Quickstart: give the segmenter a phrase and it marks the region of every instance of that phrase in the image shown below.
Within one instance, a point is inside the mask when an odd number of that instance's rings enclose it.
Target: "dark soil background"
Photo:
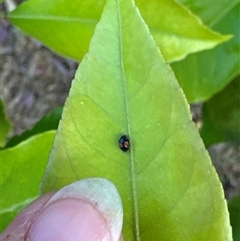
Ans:
[[[63,105],[67,96],[78,64],[70,60],[57,55],[37,41],[25,35],[12,26],[6,18],[6,9],[3,3],[0,3],[0,10],[1,17],[0,24],[0,80],[0,96],[5,103],[8,114],[14,126],[11,136],[22,133],[24,130],[29,129],[43,116],[49,113],[57,107]],[[230,143],[220,143],[209,148],[210,155],[222,182],[225,191],[225,195],[228,199],[232,197],[240,194],[240,146],[235,146]],[[191,106],[193,118],[199,127],[201,124],[201,104]]]

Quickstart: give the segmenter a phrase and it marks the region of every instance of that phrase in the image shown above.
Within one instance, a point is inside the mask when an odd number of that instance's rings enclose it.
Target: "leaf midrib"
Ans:
[[[40,20],[44,21],[53,20],[57,22],[57,21],[59,22],[63,21],[68,22],[79,22],[87,24],[92,24],[96,25],[98,23],[99,19],[87,18],[72,17],[66,16],[48,15],[38,15],[40,16],[32,15],[15,15],[14,13],[14,16],[9,15],[10,19],[16,19],[33,20]]]
[[[14,14],[12,17],[10,13],[10,19],[14,19],[31,20],[37,20],[46,21],[53,20],[57,22],[62,22],[60,21],[67,22],[75,22],[92,25],[96,25],[99,21],[99,17],[98,19],[90,18],[84,18],[56,15],[37,15],[39,16],[33,15],[20,15]],[[201,41],[217,43],[215,42],[218,41],[222,42],[225,40],[219,40],[220,36],[215,36],[215,38],[206,39],[202,38],[198,38],[185,35],[182,34],[182,32],[178,32],[166,31],[162,29],[157,29],[150,26],[149,27],[152,34],[161,34],[165,35],[174,36],[188,40],[189,39],[195,41]]]
[[[129,107],[127,95],[127,90],[125,74],[123,60],[123,46],[121,18],[121,9],[120,4],[121,0],[117,0],[118,12],[117,10],[118,15],[118,19],[119,37],[119,50],[120,64],[123,89],[124,100],[126,109],[126,113],[127,131],[129,135],[130,139],[131,137],[131,126],[129,118]],[[135,236],[137,241],[140,241],[139,223],[138,210],[137,196],[136,187],[136,181],[134,173],[135,172],[134,159],[133,149],[131,147],[130,152],[130,169],[131,177],[133,205],[134,218],[135,222],[134,224],[135,232]]]

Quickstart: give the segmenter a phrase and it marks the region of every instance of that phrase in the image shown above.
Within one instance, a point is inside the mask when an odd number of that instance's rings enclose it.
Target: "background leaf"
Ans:
[[[207,50],[199,53],[191,54],[185,59],[179,62],[172,63],[172,67],[180,84],[184,91],[189,102],[193,103],[194,102],[205,101],[225,87],[228,83],[240,73],[239,69],[240,39],[240,31],[238,22],[240,5],[238,4],[233,7],[230,12],[224,16],[225,17],[212,26],[214,30],[218,31],[225,34],[233,34],[234,38],[227,42],[211,50]]]
[[[78,70],[67,100],[46,171],[41,190],[45,192],[61,187],[76,180],[91,177],[104,177],[112,181],[116,186],[121,196],[123,203],[124,216],[123,235],[126,240],[168,240],[197,240],[231,240],[231,232],[226,202],[224,201],[223,190],[207,153],[200,138],[195,124],[191,121],[191,117],[187,103],[171,69],[166,64],[148,29],[132,1],[117,0],[108,2],[91,42],[89,52],[84,58]],[[131,146],[129,152],[122,152],[118,146],[119,137],[124,134],[129,135]]]
[[[105,0],[88,0],[76,1],[72,4],[65,0],[32,0],[24,3],[8,15],[11,22],[20,28],[25,32],[36,38],[59,53],[79,61],[87,51],[89,43],[96,25],[99,20],[103,8],[105,4]],[[148,24],[153,35],[157,43],[163,51],[163,55],[167,61],[171,61],[184,58],[187,54],[205,49],[212,48],[220,43],[230,39],[226,36],[222,36],[207,29],[195,16],[175,2],[171,0],[136,0],[139,6],[144,18]]]
[[[224,90],[216,95],[211,99],[208,102],[204,103],[203,110],[203,125],[200,131],[201,135],[206,146],[210,146],[212,144],[219,142],[232,140],[235,141],[240,141],[240,95],[239,97],[240,89],[240,75],[235,80],[230,83]]]
[[[4,104],[0,98],[0,147],[4,146],[5,141],[12,127],[12,125],[9,119],[6,114],[4,106]]]
[[[39,195],[39,184],[42,178],[50,150],[52,146],[55,131],[49,131],[30,138],[21,143],[13,148],[11,148],[0,150],[1,162],[0,188],[1,192],[0,205],[1,209],[0,212],[1,228],[0,232],[2,232],[10,222],[23,208]]]
[[[212,26],[218,22],[226,15],[231,11],[231,9],[239,3],[239,0],[210,0],[212,1],[204,0],[177,0],[177,2],[180,2],[186,6],[195,14],[200,17],[203,21],[203,22],[209,26]]]
[[[5,147],[6,148],[12,147],[16,145],[30,137],[50,130],[56,130],[58,126],[59,122],[61,118],[62,112],[63,107],[58,107],[51,113],[42,117],[34,126],[31,130],[27,130],[20,135],[16,135],[9,140]]]
[[[164,57],[168,62],[171,62],[185,58],[188,54],[200,51],[206,49],[210,49],[223,42],[229,40],[230,36],[224,36],[220,37],[220,35],[215,32],[215,33],[202,24],[201,20],[188,11],[182,6],[171,0],[147,0],[149,1],[141,0],[136,0],[137,5],[138,5],[144,20],[145,20],[148,25],[153,36],[157,44],[161,50]]]
[[[228,206],[230,215],[230,220],[232,228],[233,234],[233,241],[240,241],[240,195],[233,198],[228,202]]]

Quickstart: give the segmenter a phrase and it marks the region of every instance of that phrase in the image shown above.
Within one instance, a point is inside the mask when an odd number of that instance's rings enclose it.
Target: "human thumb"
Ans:
[[[24,210],[9,226],[0,237],[2,241],[58,241],[119,241],[121,234],[123,214],[121,199],[114,185],[106,179],[100,178],[90,178],[75,182],[65,187],[54,193],[49,193],[38,199]]]

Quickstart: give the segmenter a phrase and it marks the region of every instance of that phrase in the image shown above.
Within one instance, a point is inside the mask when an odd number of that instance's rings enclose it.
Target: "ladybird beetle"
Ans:
[[[127,152],[129,150],[130,146],[130,141],[127,135],[123,135],[119,138],[118,143],[119,147],[123,152]]]

